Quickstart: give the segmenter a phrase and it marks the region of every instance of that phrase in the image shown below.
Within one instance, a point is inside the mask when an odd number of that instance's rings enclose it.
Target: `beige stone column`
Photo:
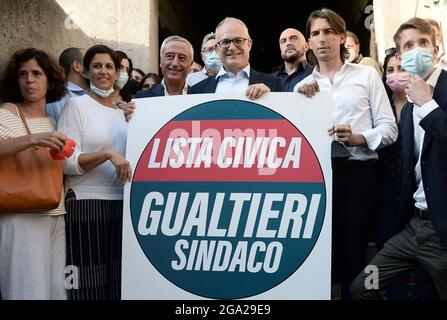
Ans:
[[[149,57],[148,55],[149,63],[149,71],[151,72],[158,73],[159,61],[159,45],[160,47],[159,40],[159,0],[150,0],[149,29]]]
[[[444,39],[447,39],[447,1],[441,0],[435,4],[435,1],[431,0],[374,0],[374,23],[378,47],[379,61],[383,62],[385,56],[384,51],[388,48],[395,46],[393,39],[395,33],[400,25],[407,20],[415,16],[423,18],[429,18],[429,17],[442,22],[443,28]]]

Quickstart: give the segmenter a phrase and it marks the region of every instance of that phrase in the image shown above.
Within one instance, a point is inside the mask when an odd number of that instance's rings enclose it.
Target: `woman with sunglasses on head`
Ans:
[[[401,137],[399,133],[397,141],[391,145],[379,150],[378,175],[378,198],[377,231],[376,238],[379,249],[381,249],[386,241],[394,234],[396,226],[398,222],[398,210],[400,193],[402,170],[402,146]],[[401,111],[407,100],[404,90],[410,76],[401,69],[400,61],[396,57],[396,48],[391,48],[385,51],[386,55],[383,65],[383,82],[389,98],[395,118],[397,124],[399,122]]]
[[[375,239],[378,250],[382,249],[385,242],[389,240],[395,233],[398,222],[398,214],[401,184],[402,184],[402,138],[399,131],[397,142],[378,151],[379,157],[377,171],[378,175],[377,179],[377,198]],[[400,61],[396,57],[396,48],[390,48],[385,51],[386,56],[383,65],[383,82],[389,98],[395,118],[397,124],[399,124],[401,111],[407,101],[406,95],[404,91],[410,75],[402,70]],[[403,300],[408,299],[408,290],[404,281],[400,281],[386,291],[389,300]]]

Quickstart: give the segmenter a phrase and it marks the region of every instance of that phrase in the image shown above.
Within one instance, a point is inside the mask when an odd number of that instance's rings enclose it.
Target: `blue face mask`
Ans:
[[[114,90],[113,85],[110,89],[106,90],[98,88],[91,83],[90,84],[90,89],[96,94],[101,97],[105,98],[109,97],[113,92],[114,94]]]
[[[402,62],[401,67],[409,73],[414,75],[418,75],[422,78],[426,77],[432,69],[434,65],[434,59],[433,54],[431,50],[426,48],[417,47],[407,52],[402,55]]]
[[[221,60],[219,56],[216,52],[215,50],[207,55],[205,62],[205,65],[210,69],[215,71],[221,68],[222,64]]]

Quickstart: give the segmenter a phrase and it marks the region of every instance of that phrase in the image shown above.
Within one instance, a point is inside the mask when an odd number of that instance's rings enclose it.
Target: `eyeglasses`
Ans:
[[[248,38],[236,38],[234,39],[225,39],[218,42],[216,43],[222,48],[229,48],[231,45],[232,42],[236,47],[242,47],[240,46],[244,45],[245,41],[250,40],[252,39]]]
[[[204,47],[202,51],[204,53],[213,53],[211,52],[215,51],[215,47]]]
[[[385,55],[388,56],[392,56],[396,55],[397,51],[396,48],[392,47],[393,48],[390,48],[386,50],[385,51]]]

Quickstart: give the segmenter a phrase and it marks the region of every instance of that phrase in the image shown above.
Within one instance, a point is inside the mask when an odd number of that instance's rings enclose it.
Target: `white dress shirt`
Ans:
[[[166,85],[164,79],[163,79],[160,84],[164,87],[165,96],[170,96],[170,95],[166,87]],[[182,90],[182,95],[187,95],[188,91],[188,85],[186,81],[185,80],[185,84]]]
[[[201,71],[190,73],[187,76],[186,80],[187,84],[191,87],[205,79],[206,79],[210,76],[207,73],[206,67],[204,67]]]
[[[218,73],[216,77],[217,81],[218,81],[215,93],[245,93],[245,92],[249,85],[250,69],[250,65],[247,65],[245,68],[236,74],[226,71],[223,66]]]
[[[388,97],[383,84],[376,70],[368,66],[359,65],[345,62],[340,69],[335,75],[333,85],[328,77],[320,73],[318,67],[315,68],[312,74],[305,78],[294,87],[294,92],[297,91],[298,87],[304,84],[310,83],[315,80],[319,83],[320,91],[331,92],[335,105],[333,112],[333,125],[350,124],[353,134],[360,134],[364,136],[367,144],[367,148],[361,147],[347,147],[352,156],[349,160],[362,160],[362,161],[379,158],[375,150],[381,147],[391,144],[396,141],[398,134],[398,130]]]
[[[425,136],[425,130],[418,124],[421,120],[439,106],[434,99],[421,106],[414,105],[413,112],[414,138],[414,153],[416,158],[418,159],[415,168],[415,176],[417,187],[417,189],[413,196],[415,203],[416,207],[422,210],[427,210],[428,208],[425,195],[421,172],[421,154],[423,143]],[[441,73],[442,69],[438,67],[432,74],[427,81],[427,83],[431,88],[433,93]]]

